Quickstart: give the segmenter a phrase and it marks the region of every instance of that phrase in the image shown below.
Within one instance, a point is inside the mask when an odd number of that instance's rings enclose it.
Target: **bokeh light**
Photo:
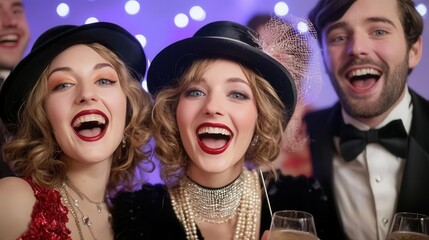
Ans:
[[[309,29],[309,27],[307,23],[302,21],[300,21],[297,25],[297,29],[299,33],[304,34],[302,33],[307,33]]]
[[[424,4],[418,4],[416,7],[417,10],[421,16],[425,16],[427,12],[427,6]]]
[[[125,3],[125,10],[129,15],[133,15],[137,14],[140,10],[140,3],[138,1],[134,0],[130,0]]]
[[[150,92],[148,90],[147,81],[148,80],[144,79],[141,84],[143,89],[147,92]]]
[[[189,22],[189,19],[187,15],[182,13],[180,13],[175,16],[174,21],[175,25],[180,28],[183,28],[187,26]]]
[[[137,34],[136,36],[135,34],[136,39],[139,41],[143,48],[144,46],[145,48],[147,41],[147,40],[145,36],[141,34]]]
[[[276,15],[281,17],[286,16],[289,12],[289,6],[284,2],[280,2],[276,3],[274,7],[274,11]]]
[[[62,3],[58,4],[58,5],[56,9],[57,14],[62,17],[66,17],[69,14],[70,10],[69,6],[65,3]]]
[[[96,23],[94,22],[98,22],[100,21],[96,18],[94,17],[90,17],[86,19],[85,24]]]
[[[203,21],[206,17],[206,13],[204,9],[202,7],[198,6],[194,6],[190,9],[189,13],[190,17],[195,20],[198,21]]]

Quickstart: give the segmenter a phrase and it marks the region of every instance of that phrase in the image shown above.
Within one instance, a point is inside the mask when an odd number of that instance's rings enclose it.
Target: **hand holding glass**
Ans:
[[[419,240],[429,240],[429,217],[423,214],[413,213],[401,212],[395,214],[393,220],[392,225],[390,229],[388,240],[400,240],[404,239]]]
[[[317,236],[313,216],[309,213],[301,211],[288,210],[284,210],[273,213],[272,220],[268,240],[292,240],[296,239],[305,240],[318,240]]]

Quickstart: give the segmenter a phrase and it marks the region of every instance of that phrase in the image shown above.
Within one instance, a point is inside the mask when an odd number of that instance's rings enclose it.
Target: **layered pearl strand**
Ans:
[[[234,239],[257,239],[257,225],[260,213],[260,208],[254,206],[260,206],[261,199],[259,190],[260,186],[257,172],[248,170],[245,167],[240,177],[230,184],[220,189],[213,189],[207,188],[199,193],[192,190],[190,186],[195,187],[195,183],[187,178],[183,178],[180,182],[179,186],[169,190],[171,197],[172,205],[177,217],[182,224],[185,230],[186,236],[188,240],[196,240],[198,239],[195,219],[216,224],[223,223],[237,216],[237,220]],[[212,191],[223,191],[223,193],[219,195],[234,198],[240,196],[236,201],[239,201],[235,210],[227,209],[228,216],[221,212],[224,210],[220,208],[210,208],[204,215],[196,214],[195,209],[204,209],[205,206],[195,206],[194,204],[209,202],[220,202],[216,199],[207,199],[194,201],[199,198],[213,198],[220,194],[203,194]],[[212,219],[211,220],[203,216],[224,216],[217,221]],[[224,198],[223,201],[232,203],[234,202]],[[225,194],[225,188],[232,192],[226,193]],[[196,186],[200,188],[205,188],[198,185]],[[233,209],[234,204],[231,205]]]

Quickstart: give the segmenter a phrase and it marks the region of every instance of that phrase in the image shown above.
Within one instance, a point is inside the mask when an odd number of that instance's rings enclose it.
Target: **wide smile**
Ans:
[[[365,93],[371,90],[376,84],[382,75],[382,73],[380,70],[370,67],[366,67],[364,68],[360,68],[351,70],[346,73],[346,77],[348,80],[353,92],[358,93]]]
[[[0,46],[5,47],[14,47],[18,44],[19,38],[20,37],[16,34],[8,34],[0,36]]]
[[[208,123],[204,123],[199,126],[196,133],[197,135],[198,143],[201,149],[205,152],[209,154],[220,154],[224,152],[228,147],[230,143],[233,136],[231,129],[226,126],[222,124]]]
[[[109,121],[106,115],[102,112],[98,110],[86,110],[78,113],[73,119],[71,124],[75,132],[78,137],[85,141],[90,141],[88,142],[96,141],[102,138],[106,133]]]

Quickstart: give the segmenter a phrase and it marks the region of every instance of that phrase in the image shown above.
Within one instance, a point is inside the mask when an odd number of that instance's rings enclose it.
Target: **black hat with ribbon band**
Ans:
[[[202,58],[226,58],[241,63],[254,71],[269,82],[286,107],[288,118],[290,118],[294,110],[297,99],[296,89],[294,81],[290,73],[282,64],[272,57],[262,51],[260,47],[255,41],[258,35],[254,30],[240,24],[228,21],[216,21],[208,24],[204,26],[195,33],[193,37],[176,42],[163,49],[153,60],[150,65],[147,78],[148,88],[151,93],[156,95],[157,92],[165,87],[171,86],[175,84],[182,73],[195,59]]]
[[[115,24],[106,22],[98,22],[79,26],[69,25],[62,25],[54,27],[46,31],[37,39],[28,55],[13,69],[0,90],[0,117],[5,124],[17,123],[19,111],[29,93],[36,84],[41,74],[56,56],[66,49],[74,45],[89,43],[99,43],[114,52],[126,65],[131,71],[133,76],[137,81],[141,81],[145,74],[147,61],[142,47],[139,41],[125,29]]]

